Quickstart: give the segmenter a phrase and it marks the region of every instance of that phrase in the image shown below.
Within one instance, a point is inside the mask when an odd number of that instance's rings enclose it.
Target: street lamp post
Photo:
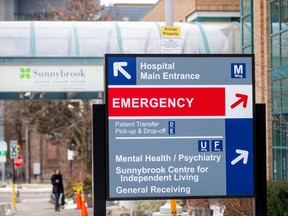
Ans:
[[[28,183],[31,183],[31,129],[29,124],[27,131],[27,135],[26,150],[26,162],[27,160],[26,164],[27,168],[26,166],[26,181],[28,181]]]
[[[42,184],[43,182],[43,170],[42,172],[43,166],[43,145],[42,134],[40,134],[40,179]]]

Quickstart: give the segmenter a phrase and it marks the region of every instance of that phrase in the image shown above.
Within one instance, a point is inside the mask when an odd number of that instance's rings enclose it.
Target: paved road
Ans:
[[[38,215],[45,216],[80,216],[80,210],[63,210],[60,212],[55,212],[54,209],[54,205],[49,202],[49,198],[29,198],[31,199],[26,199],[22,202],[17,205],[17,211],[15,215],[24,216],[40,216]],[[92,216],[92,209],[89,209],[89,215]]]
[[[44,193],[26,194],[21,194],[20,197],[20,202],[16,204],[16,209],[17,209],[14,215],[17,216],[70,216],[81,216],[80,211],[81,210],[76,210],[74,209],[70,210],[66,210],[64,209],[60,212],[55,212],[54,209],[54,205],[49,202],[50,200],[50,195],[49,191]],[[93,216],[93,209],[89,207],[88,212],[88,216]]]

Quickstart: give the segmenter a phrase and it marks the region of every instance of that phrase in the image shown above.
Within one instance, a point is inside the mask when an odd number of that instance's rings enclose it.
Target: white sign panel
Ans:
[[[7,159],[6,161],[6,156],[0,156],[0,163],[6,163]]]
[[[162,26],[161,31],[161,52],[162,54],[166,53],[167,54],[171,54],[175,53],[176,54],[180,54],[181,52],[181,30],[179,26]]]
[[[7,143],[4,141],[0,141],[0,156],[5,156],[5,160],[6,160],[7,150]]]
[[[17,148],[18,144],[17,140],[11,140],[10,143],[10,158],[13,159],[17,158],[18,156],[18,150]]]
[[[52,66],[25,65],[21,66],[0,66],[1,73],[0,86],[0,92],[23,92],[27,91],[36,92],[67,92],[71,91],[76,92],[99,91],[104,91],[104,79],[103,66],[66,66],[58,65]]]
[[[41,167],[40,163],[34,163],[33,166],[33,174],[36,175],[40,175],[41,173]]]
[[[179,54],[181,53],[181,38],[166,38],[162,37],[161,42],[161,53],[172,54],[172,53]]]
[[[68,148],[67,153],[67,160],[74,160],[74,151],[73,150],[69,150]]]
[[[0,151],[7,151],[7,143],[4,141],[0,141]]]

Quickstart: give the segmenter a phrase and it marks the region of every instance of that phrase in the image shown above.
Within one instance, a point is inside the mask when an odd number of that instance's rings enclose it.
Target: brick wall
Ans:
[[[272,181],[272,147],[271,124],[271,99],[270,68],[270,13],[269,6],[270,2],[261,0],[254,0],[254,32],[253,30],[254,38],[255,67],[256,81],[256,103],[266,103],[266,126],[267,130],[266,134],[267,164],[267,177],[268,181]]]
[[[174,0],[174,18],[175,22],[186,22],[187,17],[196,11],[239,11],[240,9],[240,0],[229,0],[231,1],[223,0],[212,0],[214,1],[208,0]],[[165,21],[165,0],[160,0],[160,2],[147,14],[143,17],[142,21]]]

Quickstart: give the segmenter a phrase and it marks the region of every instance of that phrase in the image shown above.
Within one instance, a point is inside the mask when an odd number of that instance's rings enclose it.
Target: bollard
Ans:
[[[181,206],[177,205],[176,200],[171,200],[167,200],[167,202],[164,206],[160,207],[160,212],[155,212],[151,215],[154,216],[187,216],[190,215],[186,212],[183,212],[183,208]],[[171,208],[173,204],[173,208],[175,209],[171,209]],[[172,215],[172,210],[173,210],[173,214]],[[172,201],[172,205],[171,205],[171,201]],[[176,210],[176,214],[175,212]]]
[[[16,194],[16,203],[19,203],[20,201],[20,192],[18,187]]]
[[[16,196],[15,191],[15,185],[16,184],[12,183],[12,188],[11,201],[13,208],[16,209],[16,203],[15,194]]]
[[[178,215],[177,212],[177,207],[176,200],[172,200],[170,201],[171,207],[171,216],[177,216]]]

